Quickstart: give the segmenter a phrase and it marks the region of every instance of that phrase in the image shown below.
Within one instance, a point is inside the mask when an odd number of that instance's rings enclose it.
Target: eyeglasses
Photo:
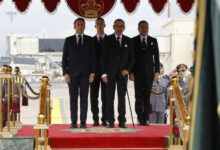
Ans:
[[[120,28],[124,28],[124,25],[114,25],[115,27]]]

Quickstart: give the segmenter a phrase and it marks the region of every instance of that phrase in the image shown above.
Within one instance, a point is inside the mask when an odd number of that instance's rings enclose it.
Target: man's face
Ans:
[[[83,34],[84,33],[85,25],[84,21],[80,20],[77,20],[74,25],[74,28],[77,34]]]
[[[101,32],[104,31],[105,26],[105,22],[103,20],[99,19],[97,21],[96,19],[95,27],[97,30],[97,32]]]
[[[123,32],[125,28],[125,26],[124,22],[120,21],[116,21],[114,24],[113,29],[114,29],[116,34],[119,35],[121,35]]]
[[[160,75],[163,75],[165,71],[163,67],[161,67],[160,70]]]
[[[185,77],[186,75],[186,71],[187,71],[186,67],[182,67],[180,73],[181,76]]]
[[[140,35],[145,36],[147,36],[148,35],[149,27],[148,28],[148,23],[141,23],[138,29],[140,34]]]

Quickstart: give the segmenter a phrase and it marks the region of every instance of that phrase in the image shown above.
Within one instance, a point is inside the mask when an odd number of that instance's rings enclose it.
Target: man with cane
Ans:
[[[134,62],[134,59],[133,44],[130,38],[122,34],[125,28],[125,24],[123,20],[121,19],[116,19],[114,22],[113,28],[115,31],[115,33],[107,37],[104,41],[102,49],[101,58],[101,65],[102,79],[105,84],[106,82],[106,93],[107,103],[106,101],[107,107],[107,114],[108,128],[114,128],[114,124],[115,120],[114,115],[114,103],[115,87],[117,83],[118,103],[118,110],[119,114],[118,119],[119,123],[119,127],[124,128],[126,128],[125,122],[126,124],[125,112],[126,114],[125,105],[125,97],[127,85],[127,76],[131,70],[133,66]]]

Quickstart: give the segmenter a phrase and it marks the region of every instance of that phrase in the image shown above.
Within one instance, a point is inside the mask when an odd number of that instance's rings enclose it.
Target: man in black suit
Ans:
[[[108,127],[110,128],[114,128],[114,124],[115,120],[114,115],[114,105],[115,87],[117,83],[118,101],[118,110],[119,114],[118,119],[119,123],[119,127],[124,128],[126,128],[125,122],[126,124],[125,112],[126,114],[125,105],[125,97],[127,85],[127,76],[131,70],[133,66],[134,62],[134,58],[133,45],[132,40],[128,37],[122,34],[125,28],[125,24],[123,20],[119,19],[117,19],[114,23],[113,28],[115,31],[115,33],[107,37],[104,42],[102,49],[101,58],[101,63],[102,79],[106,84],[107,109],[107,119],[109,124]]]
[[[131,73],[130,74],[129,79],[135,82],[135,96],[136,100],[135,105],[135,110],[137,114],[138,120],[140,125],[149,125],[148,118],[149,120],[150,104],[150,98],[153,80],[154,78],[156,81],[159,77],[160,65],[158,44],[156,39],[148,35],[149,27],[148,22],[144,21],[140,21],[138,25],[139,35],[133,38],[134,47],[135,63]]]
[[[95,73],[95,55],[94,42],[92,38],[92,37],[83,34],[84,32],[85,26],[85,22],[83,18],[77,18],[74,22],[74,27],[76,34],[72,36],[66,38],[64,44],[62,62],[63,74],[65,77],[65,81],[68,83],[70,96],[70,102],[71,120],[72,122],[70,127],[73,128],[77,128],[77,124],[78,116],[77,118],[78,106],[78,94],[80,89],[80,114],[81,128],[87,128],[86,124],[88,104],[88,95],[89,83],[92,83],[94,79]]]
[[[96,69],[94,82],[90,85],[90,96],[91,106],[91,110],[93,114],[93,118],[94,122],[93,126],[98,126],[99,124],[99,115],[98,100],[100,84],[101,82],[101,91],[102,109],[102,115],[101,122],[102,120],[102,125],[107,126],[106,117],[106,94],[105,83],[101,80],[100,63],[101,48],[103,43],[103,41],[106,37],[106,36],[105,32],[104,34],[105,22],[103,18],[97,18],[95,23],[95,27],[97,30],[97,35],[93,37],[95,43],[96,55]]]

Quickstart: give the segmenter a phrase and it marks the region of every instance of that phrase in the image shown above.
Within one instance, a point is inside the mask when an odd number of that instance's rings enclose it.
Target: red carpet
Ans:
[[[111,148],[117,148],[117,150],[129,150],[129,148],[133,148],[132,150],[144,150],[152,150],[149,148],[158,148],[156,150],[165,150],[166,144],[166,140],[165,136],[169,136],[169,125],[162,125],[140,126],[135,126],[135,129],[132,128],[132,125],[128,125],[129,129],[125,129],[117,128],[109,129],[101,126],[97,127],[90,126],[89,124],[87,129],[79,129],[81,128],[74,129],[70,129],[69,125],[62,124],[64,125],[54,125],[50,126],[49,131],[49,135],[50,145],[53,150],[65,150],[64,148],[70,148],[66,150],[71,150],[73,147],[73,150],[83,150],[83,148],[87,150],[94,150],[94,148],[100,148],[96,150],[111,150]],[[35,131],[32,126],[23,126],[18,132],[15,136],[18,137],[35,137]]]
[[[169,136],[169,126],[162,125],[140,126],[135,126],[135,129],[132,129],[132,127],[130,124],[128,129],[115,128],[111,129],[106,128],[102,127],[92,127],[90,124],[87,129],[81,129],[79,128],[70,130],[69,125],[52,125],[49,130],[50,142],[50,146],[53,148],[165,148],[166,146],[165,136]]]
[[[26,126],[22,126],[22,127],[15,136],[18,137],[35,137],[35,130],[34,130],[32,125],[27,126],[26,124]]]
[[[122,149],[118,148],[111,149],[109,148],[105,149],[107,148],[97,148],[99,149],[95,148],[90,148],[92,149],[88,148],[90,149],[86,148],[87,149],[83,148],[52,148],[52,150],[167,150],[167,149],[153,148],[155,149],[146,148],[142,148],[144,149],[140,148],[136,149],[134,148],[130,149],[129,147],[129,149],[125,148]]]

